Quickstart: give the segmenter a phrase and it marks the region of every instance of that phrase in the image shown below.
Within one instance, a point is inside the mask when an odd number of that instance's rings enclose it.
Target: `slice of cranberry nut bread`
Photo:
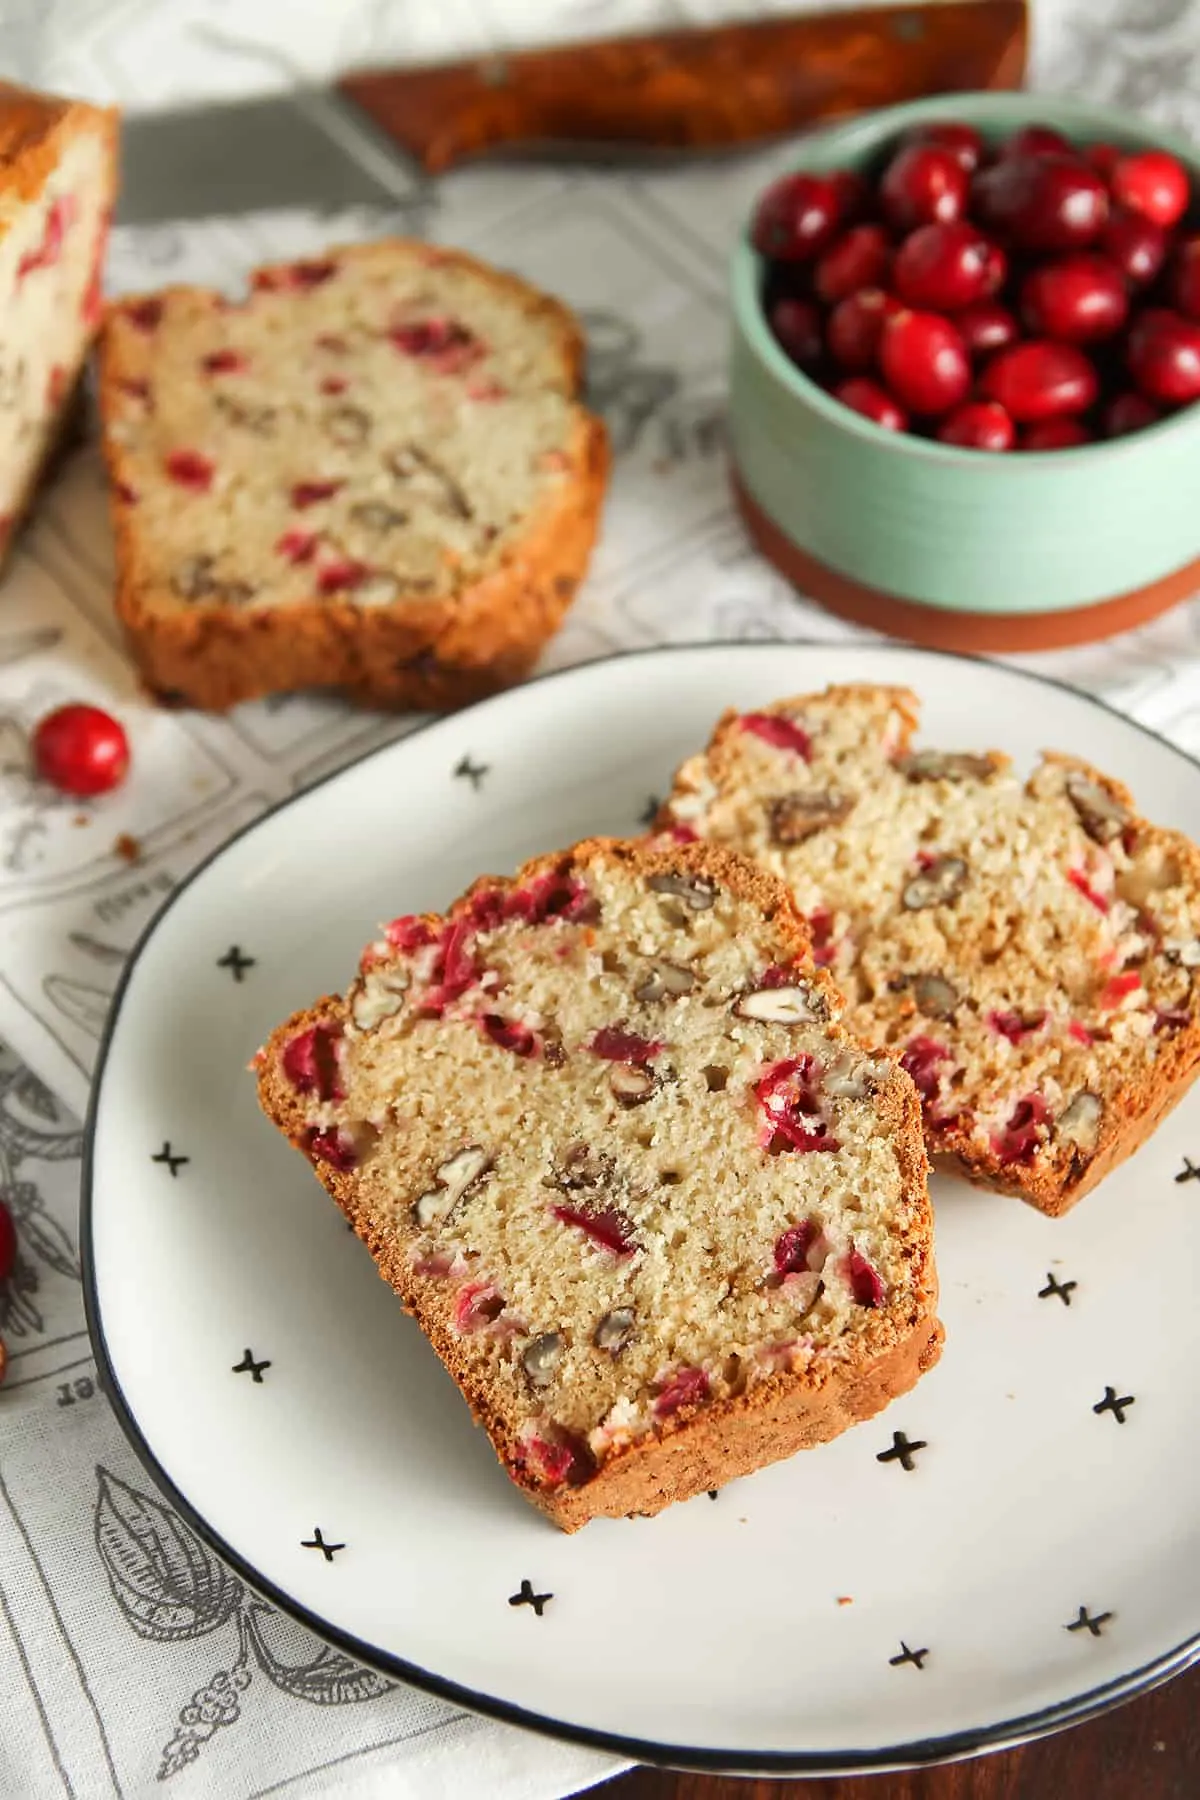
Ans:
[[[1200,961],[1200,851],[1180,834],[1145,823],[1124,787],[1077,760],[1048,753],[1026,784],[1011,773],[1005,755],[911,749],[918,702],[906,689],[846,686],[722,718],[706,752],[681,766],[661,822],[676,839],[698,837],[748,853],[787,882],[812,931],[816,956],[848,994],[852,1027],[899,1056],[923,1095],[928,1150],[954,1158],[972,1181],[1014,1192],[1048,1214],[1062,1213],[1140,1144],[1193,1080],[1200,1065],[1200,1027],[1193,988]]]
[[[55,443],[102,313],[100,290],[103,260],[116,185],[117,113],[0,83],[0,528],[0,561],[9,547]]]
[[[606,483],[609,450],[603,425],[579,404],[583,347],[574,319],[557,301],[464,255],[415,242],[388,240],[334,250],[317,260],[259,269],[240,305],[208,290],[179,287],[111,307],[101,343],[101,397],[117,539],[117,612],[150,687],[163,699],[217,709],[266,693],[316,686],[343,688],[372,705],[450,708],[502,687],[524,675],[561,620],[588,563]]]
[[[513,1481],[565,1531],[601,1515],[648,1514],[838,1433],[908,1389],[936,1359],[941,1343],[918,1094],[893,1061],[871,1056],[837,1024],[840,996],[808,958],[805,928],[779,882],[721,850],[591,841],[525,866],[512,881],[483,879],[443,917],[400,917],[368,951],[345,999],[326,999],[278,1029],[258,1058],[261,1106],[307,1156],[468,1398]]]

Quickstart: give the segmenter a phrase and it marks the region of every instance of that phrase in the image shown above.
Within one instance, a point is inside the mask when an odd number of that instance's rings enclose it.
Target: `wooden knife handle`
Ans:
[[[339,83],[340,90],[432,173],[500,147],[548,141],[707,149],[771,139],[831,117],[941,92],[1020,85],[1026,50],[1026,0],[937,0],[936,4],[878,7],[670,32],[497,56],[458,65],[349,73]]]

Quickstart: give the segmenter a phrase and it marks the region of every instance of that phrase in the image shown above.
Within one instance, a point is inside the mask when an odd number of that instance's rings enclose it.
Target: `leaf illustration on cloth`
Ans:
[[[22,1211],[14,1207],[20,1227],[21,1240],[25,1248],[35,1254],[53,1271],[76,1281],[80,1280],[80,1269],[74,1246],[64,1227],[43,1209],[38,1195],[36,1204]],[[20,1183],[21,1188],[30,1184]]]
[[[99,1038],[103,1030],[112,999],[111,991],[59,975],[52,974],[44,978],[43,989],[48,999],[70,1020],[90,1035]]]
[[[157,1641],[192,1639],[214,1631],[232,1615],[242,1598],[242,1586],[164,1503],[135,1489],[98,1464],[98,1494],[95,1515],[95,1541],[116,1600],[132,1629],[143,1637]]]
[[[390,1691],[394,1684],[378,1672],[366,1669],[336,1649],[321,1644],[313,1635],[284,1615],[260,1604],[251,1604],[244,1616],[250,1642],[262,1670],[278,1688],[314,1705],[338,1705],[376,1698]],[[307,1653],[308,1661],[294,1660],[294,1652]]]
[[[74,1159],[80,1155],[82,1135],[74,1118],[38,1078],[19,1064],[0,1066],[0,1148],[7,1152],[14,1164],[25,1156],[53,1161]]]
[[[163,1750],[156,1777],[159,1782],[165,1782],[195,1761],[204,1745],[221,1728],[235,1723],[241,1717],[239,1696],[249,1685],[251,1677],[243,1641],[242,1652],[231,1670],[217,1672],[181,1710],[176,1730]]]

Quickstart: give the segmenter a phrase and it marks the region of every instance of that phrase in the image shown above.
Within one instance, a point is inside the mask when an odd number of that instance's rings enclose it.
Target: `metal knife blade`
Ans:
[[[302,88],[251,100],[128,117],[124,124],[123,181],[116,222],[138,225],[295,207],[332,211],[360,205],[413,207],[421,202],[429,176],[468,158],[497,152],[604,160],[686,158],[761,143],[836,116],[932,92],[1020,84],[1027,38],[1025,0],[942,0],[919,4],[890,4],[768,18],[488,57],[452,65],[346,73],[330,89]]]
[[[141,226],[292,208],[332,212],[355,207],[411,204],[419,197],[427,179],[415,161],[350,103],[328,90],[298,89],[273,95],[158,113],[126,115],[122,129],[122,179],[114,221],[119,225]]]

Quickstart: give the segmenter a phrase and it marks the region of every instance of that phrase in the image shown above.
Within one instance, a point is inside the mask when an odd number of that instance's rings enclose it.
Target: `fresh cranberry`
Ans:
[[[1143,215],[1157,225],[1168,229],[1177,223],[1187,209],[1190,195],[1187,173],[1177,159],[1165,151],[1149,150],[1120,157],[1111,173],[1111,187],[1116,201],[1132,211]]]
[[[1084,870],[1079,868],[1068,868],[1067,878],[1071,885],[1084,896],[1093,907],[1104,915],[1109,911],[1111,902],[1108,896],[1095,888]]]
[[[1079,447],[1092,441],[1092,434],[1077,419],[1063,417],[1049,419],[1029,425],[1022,431],[1018,448],[1024,451],[1045,452]]]
[[[256,291],[272,292],[293,290],[302,291],[310,290],[325,283],[336,273],[337,265],[333,260],[301,260],[293,264],[259,269],[252,276],[252,286]]]
[[[783,297],[773,302],[768,313],[769,324],[776,339],[784,351],[797,366],[806,371],[816,368],[821,360],[824,347],[821,316],[817,307],[811,302],[799,298]]]
[[[808,923],[811,935],[813,960],[819,966],[828,966],[834,959],[836,948],[833,938],[834,915],[827,907],[819,906],[808,914]]]
[[[810,761],[812,756],[812,742],[807,732],[793,720],[783,714],[751,712],[740,716],[738,723],[741,730],[748,732],[774,747],[791,751],[806,761]]]
[[[95,796],[117,787],[126,775],[130,756],[128,740],[120,723],[99,707],[74,702],[54,710],[37,724],[32,739],[33,758],[38,774],[64,792],[80,797]]]
[[[853,376],[840,383],[831,390],[834,397],[851,409],[885,429],[900,432],[907,431],[909,422],[907,415],[878,383],[865,376]]]
[[[606,1060],[637,1065],[642,1065],[661,1053],[665,1046],[664,1041],[647,1039],[639,1034],[614,1027],[604,1027],[594,1033],[587,1046],[592,1053]]]
[[[1123,152],[1115,145],[1101,140],[1086,147],[1084,155],[1089,164],[1106,183],[1110,183],[1113,171]]]
[[[293,564],[303,564],[313,560],[320,541],[318,532],[293,527],[281,535],[273,547],[277,553]]]
[[[483,1330],[496,1321],[507,1305],[505,1298],[491,1282],[481,1280],[465,1284],[455,1297],[453,1315],[455,1325],[460,1332],[471,1333]]]
[[[885,215],[895,230],[908,232],[926,223],[951,221],[959,218],[965,209],[970,176],[953,150],[937,144],[918,141],[901,148],[885,170],[880,186],[880,197]]]
[[[164,303],[160,298],[152,296],[144,299],[128,303],[123,309],[125,317],[138,329],[146,333],[154,331],[160,323],[163,315]]]
[[[880,364],[888,389],[901,404],[919,415],[938,415],[960,404],[971,385],[970,364],[963,340],[951,322],[933,312],[902,310],[887,321],[880,344]]]
[[[43,225],[42,239],[37,247],[21,256],[16,270],[16,280],[18,285],[26,275],[38,269],[52,266],[58,262],[66,234],[75,221],[78,209],[74,195],[62,195],[51,201]]]
[[[1003,280],[1003,267],[996,271],[990,243],[977,227],[964,219],[922,226],[910,234],[898,249],[894,267],[894,287],[899,298],[909,306],[951,313],[989,296]]]
[[[952,1060],[947,1048],[928,1036],[917,1036],[910,1040],[900,1059],[901,1065],[910,1076],[923,1100],[930,1101],[938,1096],[941,1080],[938,1070],[939,1064]]]
[[[1173,257],[1170,275],[1170,296],[1177,310],[1191,320],[1200,322],[1200,234],[1182,239],[1178,244]]]
[[[1021,308],[1026,325],[1034,335],[1075,343],[1093,342],[1114,335],[1124,323],[1129,309],[1126,287],[1120,270],[1114,263],[1095,253],[1080,252],[1044,263],[1027,276],[1021,288]]]
[[[584,1206],[563,1204],[552,1207],[552,1214],[560,1222],[579,1230],[600,1247],[621,1258],[633,1255],[638,1247],[634,1238],[632,1224],[624,1214],[614,1207],[592,1209]]]
[[[870,188],[865,178],[855,170],[844,169],[833,172],[831,176],[836,198],[838,225],[847,226],[857,221],[867,212],[870,199]]]
[[[495,1013],[485,1013],[480,1016],[479,1023],[481,1029],[490,1042],[522,1059],[535,1057],[540,1046],[538,1036],[530,1027],[519,1021],[508,1020]]]
[[[523,1439],[520,1456],[542,1484],[549,1487],[582,1485],[595,1471],[595,1461],[585,1440],[558,1427],[558,1437],[552,1440],[535,1434]]]
[[[389,922],[384,928],[384,934],[388,943],[402,953],[409,954],[435,940],[433,928],[426,919],[419,915],[402,915]]]
[[[1110,978],[1099,994],[1097,1003],[1101,1010],[1111,1011],[1119,1007],[1124,1000],[1142,987],[1141,974],[1136,970],[1126,970]]]
[[[205,455],[191,449],[181,449],[170,452],[165,458],[164,465],[167,475],[178,484],[197,492],[207,491],[211,486],[215,473],[215,464]]]
[[[773,1252],[775,1270],[783,1275],[808,1271],[809,1254],[821,1236],[821,1228],[817,1221],[808,1219],[785,1230],[775,1242]]]
[[[782,177],[771,185],[759,200],[751,226],[751,239],[756,250],[765,257],[782,262],[804,261],[816,256],[830,243],[839,225],[844,198],[833,179],[825,175],[797,172]]]
[[[1105,437],[1117,437],[1141,430],[1157,422],[1162,416],[1159,410],[1140,394],[1130,391],[1115,396],[1106,404],[1102,416],[1102,423]]]
[[[401,353],[428,363],[441,374],[457,374],[468,368],[484,354],[483,347],[466,327],[451,319],[439,316],[394,327],[388,333],[391,342]]]
[[[1036,158],[1048,155],[1077,155],[1075,148],[1058,130],[1042,123],[1033,123],[1020,128],[1000,146],[997,156],[1000,161],[1016,158]]]
[[[827,323],[826,342],[830,355],[842,369],[855,373],[864,373],[874,367],[884,326],[900,307],[898,301],[876,288],[868,288],[846,297],[833,308]]]
[[[1032,1161],[1041,1141],[1038,1128],[1049,1120],[1050,1107],[1040,1094],[1032,1093],[1018,1101],[1003,1129],[992,1137],[992,1147],[1002,1164],[1026,1164]]]
[[[992,1010],[986,1016],[986,1022],[989,1028],[1016,1046],[1027,1036],[1041,1028],[1045,1021],[1046,1013],[1029,1016],[1015,1010],[1006,1011]]]
[[[350,558],[337,558],[318,569],[316,581],[317,591],[323,595],[353,590],[369,578],[371,571],[366,564]]]
[[[1200,325],[1166,309],[1148,309],[1137,318],[1130,329],[1127,348],[1128,366],[1138,388],[1151,400],[1171,404],[1186,404],[1200,398]]]
[[[1000,352],[984,369],[979,389],[987,397],[998,401],[1019,424],[1084,412],[1095,402],[1098,386],[1095,368],[1075,346],[1035,338]]]
[[[1108,214],[1108,189],[1092,169],[1074,157],[1052,155],[1038,158],[1017,157],[1001,162],[975,179],[973,196],[981,222],[1022,251],[1056,251],[1087,247],[1100,235]]]
[[[284,1073],[293,1087],[302,1094],[312,1094],[324,1102],[345,1099],[338,1058],[338,1048],[341,1032],[339,1027],[326,1024],[318,1024],[292,1038],[283,1049],[281,1060]]]
[[[421,1011],[439,1017],[447,1005],[460,998],[479,981],[481,973],[472,950],[473,922],[468,918],[456,918],[443,924],[429,987],[421,998]]]
[[[573,922],[590,922],[599,916],[599,907],[595,897],[581,880],[560,870],[550,869],[537,876],[523,887],[509,889],[502,899],[500,918],[519,919],[533,925],[541,925],[561,919]],[[473,915],[483,922],[475,910],[483,896],[477,896],[472,908]]]
[[[937,145],[953,154],[967,174],[972,174],[984,159],[985,150],[983,138],[976,128],[963,121],[935,121],[916,127],[910,135],[910,142]]]
[[[1003,288],[1008,278],[1009,268],[1008,258],[998,245],[989,241],[987,270],[986,268],[983,298],[991,299]]]
[[[956,314],[954,322],[971,356],[978,357],[1006,347],[1018,340],[1019,327],[1015,316],[1003,305],[993,300],[982,300]]]
[[[11,1212],[5,1203],[0,1199],[0,1285],[9,1279],[15,1265],[17,1254],[17,1237],[15,1223]]]
[[[290,503],[295,509],[302,510],[334,496],[344,484],[341,480],[302,481],[293,485],[290,491]]]
[[[656,1417],[660,1419],[670,1417],[686,1406],[698,1405],[708,1398],[710,1390],[709,1378],[702,1368],[684,1366],[675,1370],[654,1399],[653,1410]]]
[[[249,360],[243,353],[231,348],[225,348],[205,355],[201,360],[202,370],[207,374],[217,374],[243,372],[249,367]]]
[[[338,1172],[351,1172],[357,1165],[357,1152],[352,1137],[338,1128],[319,1129],[311,1128],[305,1137],[305,1147],[311,1160],[327,1162]]]
[[[788,1152],[838,1151],[841,1143],[829,1133],[820,1115],[820,1106],[813,1086],[814,1062],[812,1056],[802,1055],[767,1066],[753,1089],[764,1118],[759,1143],[773,1155]]]
[[[1003,452],[1013,448],[1015,436],[1012,420],[1002,406],[995,402],[965,402],[940,423],[937,434],[939,441],[954,446],[984,451]]]
[[[850,229],[821,255],[814,272],[813,287],[820,299],[830,306],[859,289],[881,286],[885,280],[891,259],[891,245],[886,232],[878,224],[861,224]]]
[[[867,1259],[856,1249],[852,1249],[847,1260],[847,1276],[853,1298],[857,1304],[867,1308],[873,1308],[883,1305],[885,1297],[885,1288],[880,1276]]]
[[[1111,213],[1098,242],[1099,251],[1113,263],[1132,286],[1141,287],[1152,281],[1158,273],[1166,256],[1167,238],[1163,229],[1144,216],[1118,208]]]

